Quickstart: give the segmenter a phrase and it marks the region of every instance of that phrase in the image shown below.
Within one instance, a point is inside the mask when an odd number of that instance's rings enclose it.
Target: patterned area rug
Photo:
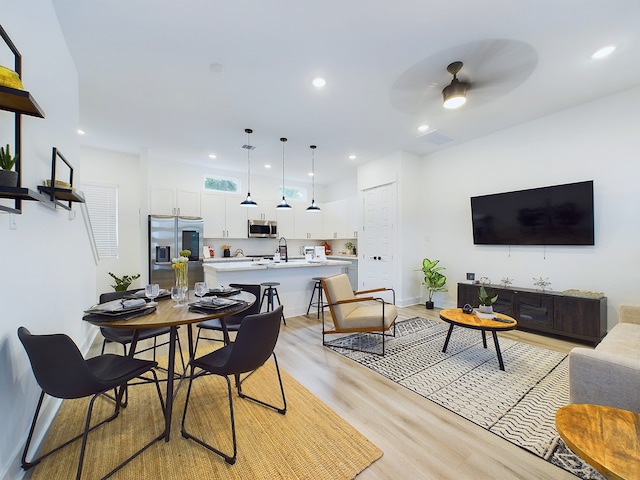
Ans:
[[[344,346],[380,351],[381,336],[369,334],[353,334],[330,342],[330,348],[509,441],[583,479],[604,480],[602,476],[568,449],[555,430],[555,411],[569,402],[568,363],[566,355],[504,338],[499,339],[506,371],[500,371],[491,335],[487,336],[487,349],[482,348],[480,331],[455,327],[445,354],[442,350],[449,324],[417,317],[398,323],[395,338],[387,338],[385,356],[347,350],[339,347]]]

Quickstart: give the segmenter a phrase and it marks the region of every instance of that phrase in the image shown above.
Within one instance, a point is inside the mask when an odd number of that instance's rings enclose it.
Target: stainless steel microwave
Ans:
[[[253,238],[278,238],[277,225],[277,221],[259,220],[248,220],[248,237]]]

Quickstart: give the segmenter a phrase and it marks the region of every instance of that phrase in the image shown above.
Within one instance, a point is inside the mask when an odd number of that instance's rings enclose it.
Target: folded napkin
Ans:
[[[133,308],[142,306],[146,305],[146,303],[145,299],[129,299],[131,300],[126,300],[122,301],[122,304],[123,308]]]
[[[212,297],[204,297],[197,303],[205,304],[209,304],[217,306],[223,306],[232,305],[236,303],[237,303],[237,301],[224,298],[219,298],[214,296]]]

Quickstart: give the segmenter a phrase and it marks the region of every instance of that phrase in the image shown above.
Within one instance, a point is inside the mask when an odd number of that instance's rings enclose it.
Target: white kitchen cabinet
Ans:
[[[252,207],[246,208],[247,212],[247,220],[270,220],[272,221],[276,219],[276,206],[278,202],[277,199],[257,198],[252,199],[258,204],[257,207]]]
[[[291,205],[291,209],[276,209],[276,219],[278,226],[278,237],[283,237],[286,239],[295,239],[295,206],[292,201],[287,202]]]
[[[351,234],[348,227],[349,214],[348,209],[348,200],[340,200],[323,204],[323,224],[324,238],[333,239],[337,239],[352,238]]]
[[[347,231],[348,235],[347,238],[358,238],[358,233],[362,228],[362,200],[357,198],[353,198],[348,200],[348,218]]]
[[[172,187],[152,187],[151,191],[150,206],[150,210],[152,214],[161,215],[176,215],[197,217],[201,217],[200,202],[200,192],[181,189],[176,189]]]
[[[319,211],[308,211],[306,210],[309,204],[305,202],[295,202],[294,209],[294,224],[295,234],[294,238],[298,239],[309,240],[314,239],[316,240],[324,238],[322,209],[324,208],[324,205],[318,205],[321,210]]]
[[[216,193],[204,192],[201,196],[201,204],[200,208],[204,222],[204,238],[247,238],[247,216],[246,207],[241,207],[239,197]]]

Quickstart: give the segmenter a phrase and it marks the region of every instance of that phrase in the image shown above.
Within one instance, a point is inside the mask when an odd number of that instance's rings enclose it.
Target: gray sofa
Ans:
[[[575,348],[569,353],[570,402],[596,404],[619,408],[640,413],[640,306],[622,305],[620,308],[619,323],[613,327],[595,349]]]

